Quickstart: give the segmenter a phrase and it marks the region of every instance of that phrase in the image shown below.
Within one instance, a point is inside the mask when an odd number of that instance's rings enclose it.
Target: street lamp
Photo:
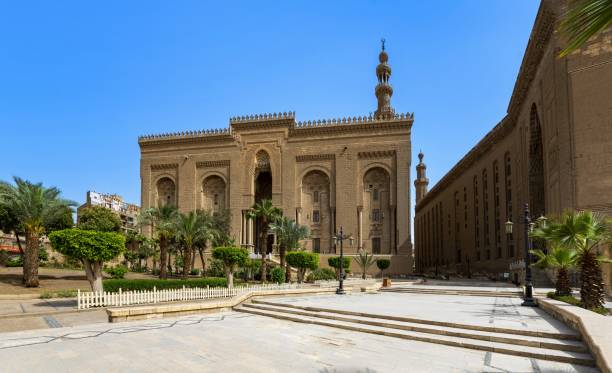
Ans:
[[[345,294],[343,287],[344,274],[343,257],[343,241],[348,238],[349,244],[352,248],[354,241],[352,235],[345,235],[341,226],[340,231],[332,237],[335,246],[339,241],[340,245],[340,254],[339,265],[340,269],[339,274],[339,286],[336,291],[336,294],[341,295]]]
[[[531,221],[529,213],[529,205],[525,203],[524,212],[525,247],[524,251],[525,273],[525,287],[524,300],[522,304],[524,306],[534,307],[537,306],[533,298],[533,288],[531,270],[530,264],[531,260],[531,241],[529,235],[533,229],[534,225]],[[510,220],[505,223],[507,234],[513,234],[513,224]],[[547,218],[544,218],[544,225]],[[538,223],[542,222],[539,218]]]

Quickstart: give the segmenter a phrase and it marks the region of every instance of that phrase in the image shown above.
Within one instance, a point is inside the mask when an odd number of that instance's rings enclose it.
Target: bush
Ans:
[[[223,262],[219,260],[215,259],[212,259],[207,267],[207,276],[210,277],[224,277],[225,273],[223,267]]]
[[[6,267],[22,267],[23,265],[23,258],[20,256],[16,256],[18,257],[13,257],[8,259],[6,263]]]
[[[376,262],[377,267],[381,270],[381,278],[384,271],[384,270],[388,269],[390,265],[390,260],[388,259],[384,259],[384,258],[382,259],[378,259]]]
[[[329,257],[328,260],[328,265],[333,268],[338,269],[340,268],[340,257]],[[343,266],[345,270],[346,273],[349,268],[350,268],[350,258],[348,257],[343,257],[344,264]]]
[[[184,287],[193,288],[197,287],[204,288],[208,286],[213,287],[224,287],[228,284],[225,278],[199,278],[197,279],[176,280],[172,279],[165,280],[161,279],[108,279],[103,281],[105,291],[113,292],[117,292],[121,287],[122,291],[139,290],[152,290],[155,286],[158,290],[163,289],[178,289]]]
[[[318,268],[310,273],[307,277],[306,281],[308,282],[312,282],[320,280],[333,280],[337,279],[337,277],[334,271],[328,268]]]
[[[547,292],[547,297],[556,300],[560,301],[576,306],[584,308],[580,300],[570,295],[560,296],[555,294],[554,290],[553,292]],[[589,309],[590,311],[598,313],[604,315],[608,315],[610,311],[604,307],[599,307],[597,308]]]
[[[128,271],[128,268],[122,265],[116,265],[118,266],[106,268],[105,271],[107,273],[114,279],[123,279],[125,275]]]
[[[285,282],[285,271],[283,268],[279,267],[274,267],[270,272],[271,281],[275,283],[276,283],[280,284]]]
[[[200,269],[194,268],[190,271],[190,275],[195,276],[199,276],[200,274]]]
[[[319,262],[319,255],[315,253],[306,252],[302,251],[295,251],[286,253],[286,260],[288,264],[298,270],[298,283],[301,283],[307,270],[314,270],[318,268]]]
[[[2,250],[0,250],[0,265],[5,266],[8,260],[8,255],[6,251]]]

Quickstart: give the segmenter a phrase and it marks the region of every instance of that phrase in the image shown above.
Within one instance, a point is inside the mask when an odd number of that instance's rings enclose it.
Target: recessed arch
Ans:
[[[539,117],[537,107],[534,102],[531,107],[529,127],[529,202],[531,215],[537,217],[545,214],[545,188],[544,165],[544,154],[541,123]]]
[[[227,184],[224,178],[216,174],[210,174],[202,180],[201,206],[205,210],[215,212],[224,211],[227,207]]]
[[[158,207],[160,207],[168,205],[177,206],[177,190],[175,181],[171,177],[167,176],[163,176],[158,178],[155,184],[156,186],[156,196],[155,200]]]

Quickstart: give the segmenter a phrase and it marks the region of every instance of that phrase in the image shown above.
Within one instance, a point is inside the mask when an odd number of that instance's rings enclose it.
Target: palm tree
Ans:
[[[571,2],[567,12],[564,15],[559,25],[559,31],[568,38],[568,43],[565,49],[561,51],[559,56],[562,57],[581,47],[587,40],[599,32],[604,30],[612,24],[612,0],[576,0]]]
[[[370,254],[366,251],[360,249],[358,257],[353,258],[360,267],[362,271],[362,279],[366,280],[366,273],[369,267],[371,267],[374,263],[375,265],[374,255]]]
[[[222,234],[217,225],[217,213],[212,214],[208,211],[198,210],[197,215],[203,230],[203,237],[195,244],[199,254],[202,266],[202,273],[206,274],[206,263],[204,253],[211,242],[214,247],[224,246],[226,245],[225,241],[219,238]],[[191,263],[194,263],[193,258]],[[194,257],[195,259],[195,252]]]
[[[605,292],[600,262],[610,262],[610,260],[599,256],[597,248],[601,244],[609,240],[612,233],[610,227],[603,217],[590,211],[581,211],[577,212],[569,211],[560,218],[546,225],[537,227],[532,233],[533,237],[545,239],[555,247],[564,247],[576,252],[576,261],[580,269],[581,281],[581,302],[584,308],[590,309],[603,307]]]
[[[167,259],[169,245],[175,234],[175,221],[178,216],[178,212],[175,206],[169,205],[163,205],[165,206],[150,208],[146,209],[140,216],[140,224],[145,225],[151,225],[157,236],[159,242],[160,256],[160,273],[159,277],[162,279],[167,279],[167,267],[168,257]]]
[[[560,296],[571,295],[571,289],[568,272],[570,268],[576,265],[577,256],[575,251],[566,247],[561,246],[559,247],[554,247],[548,254],[539,249],[530,251],[539,259],[533,265],[543,268],[547,268],[551,267],[557,269],[556,288],[555,294]]]
[[[285,268],[286,274],[285,279],[286,283],[290,281],[290,267],[286,262],[285,257],[287,250],[298,250],[300,247],[299,241],[309,237],[309,231],[308,227],[297,223],[294,220],[284,216],[280,216],[272,223],[269,226],[270,231],[276,235],[279,246],[280,266]]]
[[[0,209],[11,215],[18,228],[16,232],[20,231],[24,233],[26,241],[26,247],[23,264],[24,283],[28,287],[39,287],[38,270],[38,260],[41,237],[55,230],[70,228],[73,224],[72,215],[75,202],[60,198],[60,190],[54,187],[46,188],[40,183],[35,184],[17,177],[14,178],[15,186],[5,182],[0,182]]]
[[[257,203],[254,204],[248,214],[249,219],[256,219],[258,226],[258,231],[257,246],[259,251],[262,256],[261,275],[261,281],[265,283],[266,277],[266,266],[267,246],[267,237],[270,223],[275,221],[283,212],[278,208],[273,206],[271,199],[264,199]]]
[[[183,250],[183,278],[187,278],[189,276],[191,267],[191,258],[195,248],[203,244],[208,238],[208,231],[203,219],[201,217],[196,211],[192,211],[187,214],[179,214],[178,218],[175,222],[176,235],[177,241]]]

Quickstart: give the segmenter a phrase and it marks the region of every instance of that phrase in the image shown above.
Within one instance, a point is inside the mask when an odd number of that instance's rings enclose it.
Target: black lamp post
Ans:
[[[349,246],[353,246],[353,237],[350,235],[345,235],[341,226],[340,231],[336,235],[332,237],[335,245],[339,242],[340,244],[340,253],[339,268],[340,266],[339,275],[339,286],[336,291],[336,294],[341,295],[345,294],[343,287],[344,273],[343,258],[343,241],[348,238],[349,242]]]
[[[531,221],[529,210],[529,205],[525,203],[524,212],[524,226],[525,240],[524,251],[525,273],[525,288],[524,299],[522,306],[536,307],[537,305],[534,300],[533,295],[533,289],[531,269],[530,262],[531,264],[531,245],[530,232],[533,228],[534,225]],[[513,223],[509,220],[506,224],[506,234],[513,234]],[[538,221],[542,219],[541,217]]]

